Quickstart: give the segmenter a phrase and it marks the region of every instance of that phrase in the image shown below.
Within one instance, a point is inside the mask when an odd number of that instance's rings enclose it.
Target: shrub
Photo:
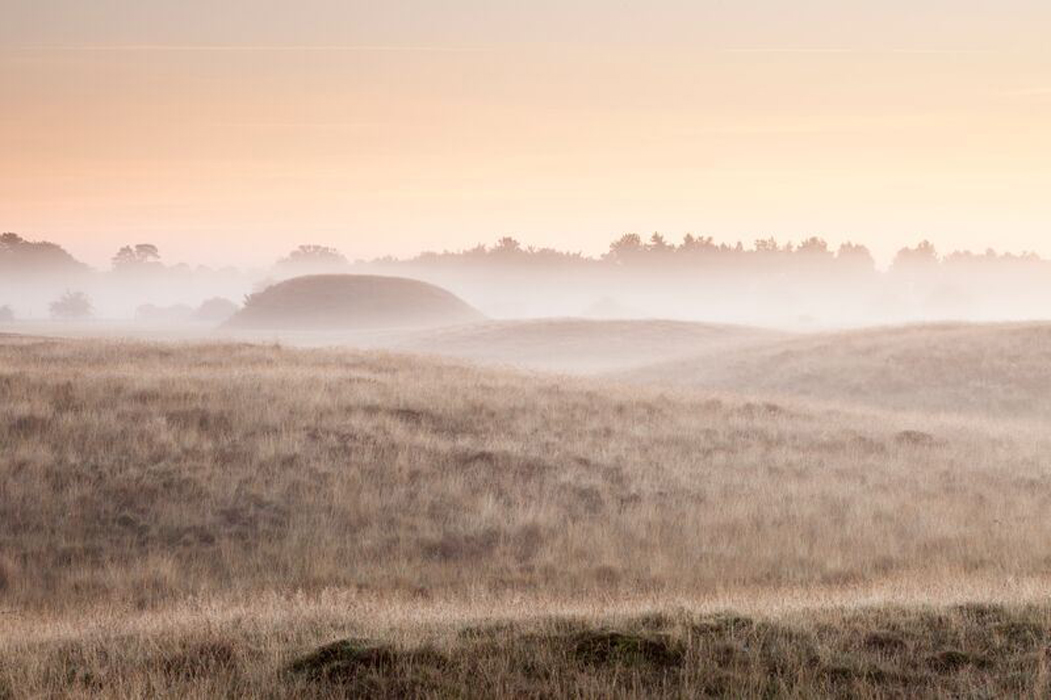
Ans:
[[[88,296],[82,292],[73,292],[67,291],[57,300],[50,304],[50,311],[53,318],[63,320],[72,320],[88,318],[93,314],[92,304]]]
[[[236,313],[239,308],[236,303],[227,299],[219,297],[215,297],[204,301],[194,313],[194,320],[205,322],[220,323],[226,321]]]

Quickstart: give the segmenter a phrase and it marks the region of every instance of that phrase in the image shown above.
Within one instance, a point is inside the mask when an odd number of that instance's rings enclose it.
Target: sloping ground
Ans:
[[[660,364],[622,374],[621,378],[637,382],[673,386],[693,386],[772,398],[795,397],[895,410],[944,412],[1010,418],[1051,419],[1051,323],[1019,324],[944,324],[872,329],[791,337],[726,353],[707,353],[688,360]]]
[[[921,419],[806,409],[787,404],[613,387],[594,381],[523,376],[387,355],[240,345],[174,345],[87,341],[0,342],[0,436],[4,467],[0,472],[0,608],[109,600],[137,606],[215,591],[314,590],[330,587],[429,594],[508,589],[558,595],[631,595],[644,590],[696,596],[729,587],[837,584],[896,576],[1035,575],[1045,572],[1051,553],[1046,430]]]
[[[506,365],[537,370],[587,374],[639,367],[658,362],[693,356],[700,352],[728,350],[785,336],[779,332],[741,326],[654,320],[595,320],[564,318],[488,322],[421,333],[397,342],[393,347],[398,350],[452,357],[488,364]]]
[[[227,322],[228,328],[256,330],[313,330],[337,332],[364,329],[428,327],[476,322],[484,318],[479,312],[448,291],[434,285],[412,279],[366,275],[315,275],[291,279],[277,284],[249,297],[244,307]]]

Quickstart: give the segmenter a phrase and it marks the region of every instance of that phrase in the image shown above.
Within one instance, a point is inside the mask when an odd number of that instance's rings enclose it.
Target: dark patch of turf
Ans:
[[[581,632],[573,636],[571,642],[574,658],[583,663],[593,665],[606,665],[617,664],[633,666],[675,667],[683,662],[683,649],[666,636],[653,634],[646,635],[603,630]]]

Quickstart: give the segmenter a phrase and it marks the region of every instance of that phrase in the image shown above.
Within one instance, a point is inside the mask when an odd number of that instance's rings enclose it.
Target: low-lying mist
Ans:
[[[958,252],[942,255],[926,242],[901,250],[887,270],[879,270],[866,247],[847,243],[834,251],[821,239],[813,238],[798,244],[781,244],[772,239],[756,241],[752,246],[716,244],[709,238],[686,237],[676,245],[655,234],[648,242],[633,234],[621,237],[599,258],[547,249],[526,248],[510,237],[466,251],[422,254],[407,260],[389,258],[351,262],[338,251],[320,246],[301,246],[268,269],[209,268],[167,263],[158,249],[146,243],[120,249],[107,271],[84,266],[54,243],[33,242],[13,233],[0,237],[0,323],[45,321],[74,323],[107,321],[150,328],[216,328],[233,315],[249,296],[288,278],[317,273],[369,274],[404,277],[428,282],[450,291],[491,319],[574,317],[601,319],[664,319],[754,325],[798,330],[942,320],[984,321],[1045,319],[1051,306],[1051,263],[1033,255]]]

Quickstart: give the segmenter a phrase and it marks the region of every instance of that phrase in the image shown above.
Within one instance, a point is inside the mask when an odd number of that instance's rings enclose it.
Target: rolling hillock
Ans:
[[[621,374],[620,379],[649,384],[683,386],[730,391],[768,398],[801,398],[900,411],[977,414],[992,418],[1051,418],[1051,323],[999,323],[979,324],[945,323],[854,330],[786,337],[730,352],[706,352],[689,359],[657,364]]]
[[[482,314],[445,289],[423,282],[406,278],[365,275],[333,274],[298,277],[279,283],[247,298],[245,306],[226,323],[229,328],[253,330],[290,330],[347,331],[387,328],[411,328],[461,324],[482,320]]]

